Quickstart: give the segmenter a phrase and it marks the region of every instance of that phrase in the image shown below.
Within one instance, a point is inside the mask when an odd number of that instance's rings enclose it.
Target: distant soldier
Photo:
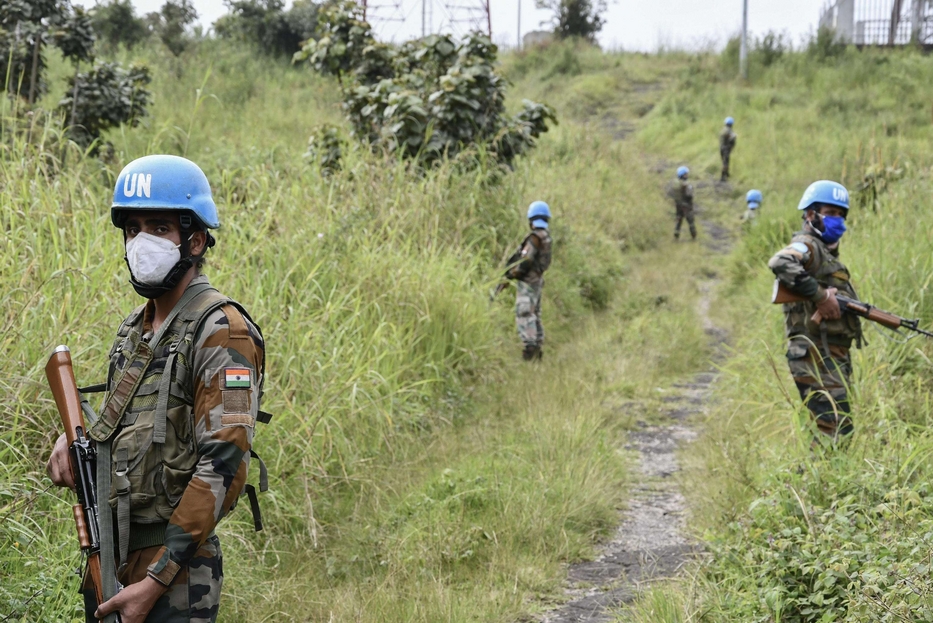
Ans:
[[[839,242],[846,229],[845,222],[849,209],[848,191],[840,184],[826,180],[815,182],[808,187],[797,208],[803,212],[803,229],[794,235],[790,244],[771,258],[769,266],[783,286],[808,300],[804,302],[784,304],[785,327],[788,340],[787,358],[794,381],[820,432],[835,442],[850,435],[853,429],[847,392],[852,366],[849,352],[852,342],[861,343],[861,329],[858,317],[851,314],[841,314],[836,292],[857,300],[848,270],[839,258]]]
[[[719,135],[720,149],[722,164],[721,181],[726,181],[730,175],[730,161],[731,153],[735,146],[737,140],[737,136],[733,130],[734,120],[731,116],[725,119],[725,124]]]
[[[676,212],[676,222],[674,234],[675,240],[679,239],[681,226],[684,219],[687,220],[692,239],[696,239],[697,233],[695,224],[693,198],[694,194],[692,185],[688,182],[689,170],[687,166],[680,166],[677,171],[677,181],[674,190],[674,197]]]
[[[535,201],[528,207],[527,216],[531,231],[525,238],[516,252],[510,259],[506,277],[516,282],[517,289],[515,314],[518,332],[523,345],[523,360],[541,360],[544,331],[541,319],[541,301],[544,282],[543,276],[551,262],[552,241],[548,231],[551,213],[548,205],[542,201]]]
[[[745,224],[753,224],[757,216],[762,200],[762,194],[760,190],[749,190],[746,196],[747,208],[741,219]]]

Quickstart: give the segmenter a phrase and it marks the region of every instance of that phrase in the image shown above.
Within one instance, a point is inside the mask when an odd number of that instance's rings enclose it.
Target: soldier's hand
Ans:
[[[108,614],[119,611],[121,623],[143,623],[157,601],[167,589],[161,584],[148,575],[142,581],[129,585],[109,600],[98,606],[95,617],[101,619]]]
[[[826,320],[833,320],[841,318],[841,313],[838,301],[836,297],[837,288],[829,288],[826,292],[826,297],[817,306],[817,315]]]
[[[74,489],[75,485],[72,472],[66,437],[64,432],[57,440],[46,466],[47,474],[55,485]]]

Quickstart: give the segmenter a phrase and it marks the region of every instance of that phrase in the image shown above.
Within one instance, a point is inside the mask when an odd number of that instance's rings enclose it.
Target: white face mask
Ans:
[[[136,280],[147,285],[160,285],[175,265],[181,259],[180,246],[167,239],[141,232],[126,243],[126,257],[131,271]]]

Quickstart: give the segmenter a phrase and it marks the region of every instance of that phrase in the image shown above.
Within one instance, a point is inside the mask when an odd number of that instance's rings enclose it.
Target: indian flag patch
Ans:
[[[225,368],[225,388],[243,388],[248,389],[251,385],[249,368]]]

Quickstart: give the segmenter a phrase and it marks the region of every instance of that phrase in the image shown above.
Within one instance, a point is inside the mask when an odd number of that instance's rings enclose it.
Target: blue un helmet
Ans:
[[[762,195],[761,191],[753,189],[749,191],[746,196],[746,201],[749,209],[755,209],[759,208],[762,201]]]
[[[680,166],[677,170],[677,176],[679,179],[683,179],[685,177],[689,174],[689,168],[686,166]]]
[[[843,185],[833,181],[825,180],[821,180],[813,183],[806,189],[798,205],[798,210],[803,211],[809,209],[815,204],[827,204],[836,206],[844,209],[847,216],[849,208],[849,194],[847,190]]]
[[[117,178],[111,210],[111,219],[114,226],[122,229],[126,210],[181,211],[180,220],[183,231],[196,224],[205,229],[215,229],[220,227],[218,212],[212,197],[210,185],[203,171],[193,162],[181,157],[169,155],[151,155],[134,160],[125,166]]]
[[[543,201],[535,201],[528,207],[527,217],[531,222],[532,227],[547,229],[551,213],[548,204]]]
[[[734,121],[733,117],[730,116],[725,119],[725,125],[731,127],[734,125]]]

